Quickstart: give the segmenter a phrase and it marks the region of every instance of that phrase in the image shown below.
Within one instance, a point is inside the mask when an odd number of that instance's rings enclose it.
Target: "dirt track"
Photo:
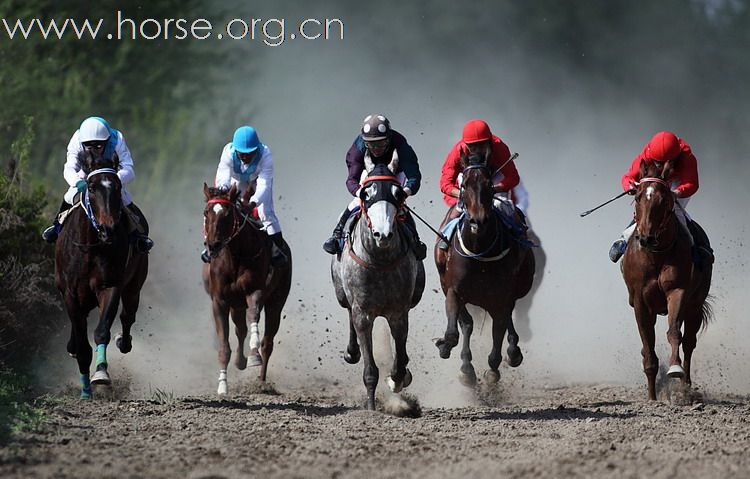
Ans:
[[[223,401],[213,396],[80,402],[71,395],[47,405],[51,420],[42,432],[26,433],[0,451],[0,477],[118,477],[181,477],[204,478],[265,477],[492,477],[750,477],[750,397],[693,398],[693,404],[672,405],[667,398],[649,404],[642,388],[596,385],[525,391],[521,396],[492,405],[446,409],[423,409],[418,419],[362,410],[359,401],[344,400],[335,392],[317,394],[261,392],[248,389]],[[394,401],[380,397],[381,407]]]

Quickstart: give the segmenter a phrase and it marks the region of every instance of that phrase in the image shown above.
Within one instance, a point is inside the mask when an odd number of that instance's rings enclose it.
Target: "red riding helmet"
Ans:
[[[475,119],[467,122],[463,128],[462,141],[467,144],[476,143],[491,140],[492,136],[491,130],[486,122],[482,120]]]
[[[646,150],[646,157],[647,157],[654,161],[663,162],[673,160],[679,156],[681,149],[678,138],[672,132],[660,132],[655,134],[648,144]]]

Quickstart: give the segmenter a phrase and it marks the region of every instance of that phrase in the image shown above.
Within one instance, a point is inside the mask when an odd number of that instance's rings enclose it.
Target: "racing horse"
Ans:
[[[111,385],[106,352],[111,337],[110,331],[119,307],[122,302],[121,320],[122,332],[114,341],[122,354],[129,353],[132,348],[131,327],[135,321],[140,299],[140,292],[148,274],[148,255],[137,248],[123,214],[122,185],[117,173],[119,164],[116,154],[110,161],[85,150],[79,159],[86,177],[86,188],[68,214],[55,246],[55,277],[56,285],[62,296],[66,312],[71,322],[71,332],[67,347],[68,353],[76,359],[79,367],[82,399],[92,398],[92,384]],[[94,333],[96,356],[96,370],[90,378],[90,367],[93,355],[87,332],[87,317],[91,310],[99,307],[99,320]]]
[[[524,297],[531,289],[534,277],[535,259],[531,249],[512,234],[509,225],[504,222],[498,209],[493,206],[494,198],[493,173],[487,165],[487,156],[463,154],[461,158],[463,169],[459,201],[463,206],[463,211],[458,218],[457,228],[445,250],[435,245],[435,261],[445,299],[445,305],[448,324],[444,336],[435,341],[442,359],[450,358],[451,349],[458,344],[460,325],[463,336],[461,355],[460,381],[466,386],[476,385],[476,374],[472,362],[470,341],[473,330],[473,319],[465,307],[468,303],[486,310],[492,318],[492,348],[488,358],[489,370],[484,374],[488,382],[496,383],[500,376],[498,368],[501,361],[501,347],[507,330],[509,345],[507,349],[509,366],[516,367],[521,364],[523,356],[518,345],[519,338],[513,323],[512,315],[517,299]],[[456,216],[455,206],[447,214],[442,226]]]
[[[268,364],[274,345],[274,338],[279,329],[282,311],[290,290],[292,277],[291,253],[288,244],[284,243],[283,252],[288,260],[282,265],[272,266],[272,241],[251,213],[256,205],[252,203],[242,206],[238,204],[239,192],[235,184],[226,191],[203,184],[206,203],[204,210],[204,230],[206,246],[211,262],[203,265],[202,274],[205,289],[211,298],[212,314],[219,343],[218,358],[220,368],[217,393],[222,396],[228,393],[227,368],[231,354],[229,342],[229,322],[230,314],[235,327],[238,344],[235,366],[242,371],[248,366],[248,358],[244,351],[244,343],[248,333],[247,314],[249,309],[250,328],[249,357],[251,366],[260,366],[260,380],[266,382]],[[258,326],[262,310],[264,311],[265,323],[262,340],[259,335]]]
[[[409,360],[406,350],[409,312],[421,299],[425,284],[424,265],[415,255],[399,219],[407,196],[397,178],[398,156],[395,151],[390,163],[374,165],[368,153],[365,158],[367,177],[363,180],[359,195],[361,202],[359,217],[340,254],[332,257],[331,274],[337,300],[342,307],[347,309],[349,316],[349,341],[344,358],[347,363],[355,364],[364,356],[363,380],[367,391],[366,409],[375,410],[375,392],[379,379],[379,371],[374,360],[372,331],[376,317],[385,317],[395,344],[395,357],[387,382],[391,391],[398,392],[411,383],[412,375],[407,366]]]
[[[671,347],[667,376],[681,379],[684,384],[691,385],[690,367],[698,330],[710,321],[712,313],[708,298],[712,273],[712,262],[704,261],[699,268],[693,262],[690,240],[680,225],[675,212],[676,207],[681,207],[676,201],[668,183],[664,179],[669,177],[673,167],[672,162],[666,162],[662,168],[642,162],[640,168],[640,179],[635,194],[635,216],[636,228],[628,243],[621,265],[623,275],[629,294],[629,304],[633,307],[642,343],[643,370],[647,378],[649,400],[656,400],[655,384],[659,365],[655,350],[655,326],[657,315],[668,315],[667,339]],[[680,343],[684,353],[684,364],[680,358]]]

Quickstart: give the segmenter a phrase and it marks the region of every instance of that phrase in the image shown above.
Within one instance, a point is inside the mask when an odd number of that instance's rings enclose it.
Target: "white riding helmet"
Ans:
[[[110,138],[110,131],[106,124],[100,119],[93,117],[89,117],[81,123],[79,130],[79,141],[83,143],[90,141],[104,141]]]

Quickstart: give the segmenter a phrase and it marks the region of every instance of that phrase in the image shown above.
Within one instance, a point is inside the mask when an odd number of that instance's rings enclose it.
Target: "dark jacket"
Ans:
[[[399,171],[403,171],[407,179],[405,186],[409,188],[414,196],[420,188],[421,176],[417,156],[403,135],[392,129],[389,147],[381,157],[372,157],[373,163],[377,164],[382,163],[388,164],[391,160],[394,149],[398,151],[399,163]],[[364,168],[365,146],[362,136],[358,134],[346,155],[346,162],[348,170],[348,177],[346,181],[347,188],[353,196],[359,188],[361,177]]]

